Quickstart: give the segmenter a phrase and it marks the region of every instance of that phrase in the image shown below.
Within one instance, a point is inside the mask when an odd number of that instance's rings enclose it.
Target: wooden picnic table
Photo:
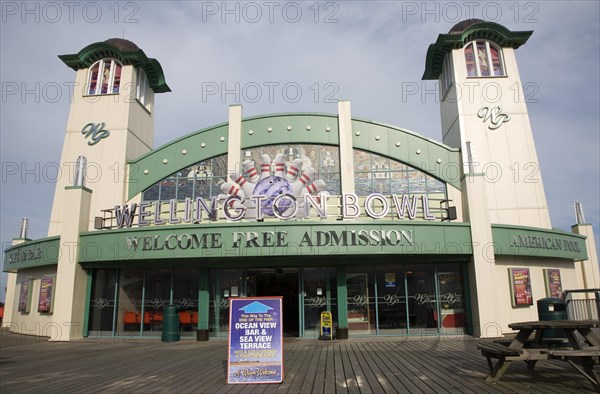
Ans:
[[[600,393],[600,375],[593,367],[599,363],[600,357],[600,338],[594,333],[592,329],[600,326],[600,322],[596,320],[575,321],[571,320],[556,320],[552,321],[536,321],[512,323],[507,326],[514,330],[518,330],[517,334],[508,345],[486,340],[479,341],[478,347],[487,359],[491,374],[485,380],[490,381],[499,381],[510,365],[512,361],[525,361],[529,369],[533,370],[538,360],[556,359],[566,361],[591,382]],[[544,332],[549,330],[562,330],[568,341],[568,347],[556,348],[550,343],[544,341]],[[581,334],[581,342],[575,333]],[[492,363],[492,359],[499,359],[496,363]],[[530,338],[534,333],[534,339]]]
[[[534,343],[541,344],[542,342],[544,331],[551,330],[555,331],[559,330],[563,330],[569,342],[570,346],[574,349],[581,349],[582,346],[575,336],[575,332],[578,332],[589,346],[600,347],[600,339],[593,333],[592,328],[600,326],[600,322],[596,320],[585,320],[581,321],[569,320],[555,320],[551,321],[536,321],[512,323],[507,326],[514,330],[520,331],[509,346],[512,349],[522,349],[527,342],[532,333],[535,331],[535,336]]]

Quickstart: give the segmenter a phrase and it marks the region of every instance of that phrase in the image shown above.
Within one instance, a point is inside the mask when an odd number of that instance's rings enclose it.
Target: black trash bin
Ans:
[[[177,307],[174,305],[168,305],[164,307],[163,318],[163,329],[161,339],[164,342],[175,342],[180,340],[180,332],[179,317],[177,311]]]
[[[550,297],[548,298],[544,298],[537,301],[538,315],[540,321],[565,320],[567,319],[565,302],[562,299]],[[563,330],[544,330],[542,339],[557,338],[567,338]]]

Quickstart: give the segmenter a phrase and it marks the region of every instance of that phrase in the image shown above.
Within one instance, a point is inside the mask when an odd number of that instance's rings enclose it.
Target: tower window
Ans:
[[[144,107],[149,108],[150,100],[150,89],[147,77],[145,73],[142,68],[137,68],[137,79],[136,98]]]
[[[119,62],[113,59],[104,59],[95,63],[90,69],[88,85],[89,86],[88,95],[119,94],[122,66]]]
[[[503,64],[501,49],[494,44],[483,40],[471,42],[464,47],[464,52],[467,70],[467,75],[470,77],[491,77],[506,76]]]
[[[442,100],[444,100],[451,86],[455,83],[454,78],[454,73],[450,56],[450,54],[447,54],[444,60],[443,65],[441,77],[440,81],[441,85],[442,96]]]

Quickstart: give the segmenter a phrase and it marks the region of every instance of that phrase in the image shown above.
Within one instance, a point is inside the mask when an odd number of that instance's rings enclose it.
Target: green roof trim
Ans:
[[[405,163],[434,177],[460,190],[460,157],[458,149],[452,148],[407,130],[367,120],[352,118],[353,148],[367,151]],[[192,133],[174,140],[130,162],[128,185],[128,199],[132,198],[173,173],[197,163],[227,153],[228,123],[222,123]],[[308,113],[285,113],[258,116],[242,119],[241,150],[254,147],[283,144],[302,144],[339,145],[338,114]],[[355,131],[360,131],[358,136]]]
[[[588,259],[587,249],[585,243],[586,237],[578,234],[567,232],[557,229],[547,229],[524,226],[501,224],[492,224],[492,231],[494,254],[499,255],[513,256],[519,258],[525,257],[542,258],[561,258],[573,261],[580,261]]]
[[[422,80],[433,80],[437,79],[441,73],[445,55],[454,49],[461,48],[471,41],[478,39],[485,39],[493,42],[501,47],[510,47],[515,49],[526,43],[533,31],[512,31],[499,24],[491,22],[483,22],[473,24],[460,33],[440,34],[435,43],[430,45],[427,52],[425,69]]]
[[[473,254],[470,223],[407,221],[376,221],[324,222],[316,220],[268,222],[263,223],[253,222],[184,224],[115,229],[108,231],[93,231],[81,233],[78,254],[78,262],[86,269],[94,268],[151,267],[155,264],[164,264],[166,260],[171,268],[196,267],[216,268],[223,267],[223,259],[227,259],[226,266],[233,267],[248,264],[265,264],[265,258],[279,258],[288,259],[292,256],[311,256],[304,259],[304,264],[319,266],[323,262],[317,257],[332,258],[332,246],[336,255],[349,256],[353,255],[388,256],[405,254],[410,255],[443,255],[445,260],[454,256],[467,256]],[[320,245],[316,242],[318,232],[331,233],[356,232],[363,231],[404,231],[410,234],[411,241],[395,245],[385,244],[364,246],[343,241],[336,244]],[[218,247],[174,249],[147,247],[143,247],[144,239],[164,240],[168,237],[174,238],[195,235],[199,237],[209,235],[218,241]],[[285,233],[285,241],[281,246],[264,247],[233,246],[232,232],[260,232],[268,231]],[[307,235],[315,243],[302,245],[302,241]],[[131,241],[137,242],[136,247]]]
[[[144,52],[140,49],[129,51],[123,51],[115,46],[105,42],[97,42],[87,46],[75,54],[59,55],[58,57],[69,67],[77,71],[83,68],[88,68],[100,59],[108,58],[112,58],[116,59],[124,65],[132,65],[136,67],[140,67],[145,71],[150,86],[155,93],[159,93],[170,92],[171,90],[167,84],[165,78],[161,65],[156,59],[148,58]]]
[[[58,264],[59,251],[60,247],[60,236],[54,236],[26,242],[8,248],[4,251],[5,255],[3,267],[3,272],[18,272],[19,270],[49,266]]]

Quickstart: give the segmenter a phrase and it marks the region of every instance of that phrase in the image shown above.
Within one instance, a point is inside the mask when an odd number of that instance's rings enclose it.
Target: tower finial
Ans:
[[[87,158],[84,156],[78,156],[77,161],[76,159],[75,175],[73,183],[74,186],[85,186],[86,173],[87,169]]]
[[[20,232],[19,238],[22,239],[26,239],[28,234],[28,219],[29,218],[25,217],[23,219],[22,217]]]
[[[585,218],[583,208],[581,202],[577,201],[576,201],[574,205],[575,205],[576,219],[576,223],[579,224],[585,224]]]

